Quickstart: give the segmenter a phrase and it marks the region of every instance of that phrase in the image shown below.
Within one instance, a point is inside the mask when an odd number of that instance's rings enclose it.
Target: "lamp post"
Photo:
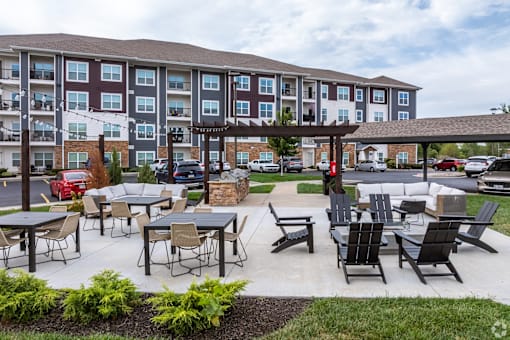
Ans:
[[[238,73],[229,73],[229,79],[231,76],[232,80],[232,99],[231,110],[231,114],[234,118],[234,123],[237,127],[237,81],[236,76],[237,78],[240,74]],[[234,136],[234,169],[237,168],[238,164],[237,159],[237,136]]]

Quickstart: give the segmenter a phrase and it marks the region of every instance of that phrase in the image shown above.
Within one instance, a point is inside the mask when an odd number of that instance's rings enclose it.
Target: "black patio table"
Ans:
[[[110,205],[112,201],[126,201],[129,207],[134,206],[145,206],[147,215],[150,217],[150,208],[152,205],[168,201],[171,207],[172,201],[172,197],[160,196],[121,196],[123,197],[118,197],[108,201],[104,201],[99,203],[100,214],[99,219],[100,217],[100,235],[104,235],[103,206]],[[132,223],[129,220],[128,223]]]
[[[145,267],[145,275],[150,275],[150,259],[149,236],[149,230],[169,230],[172,222],[181,222],[185,223],[190,222],[194,222],[199,230],[217,230],[219,233],[219,276],[224,277],[225,275],[225,261],[224,230],[233,222],[233,232],[237,233],[237,213],[172,213],[152,222],[145,226],[144,231],[144,245]],[[237,255],[237,242],[233,241],[233,254]]]
[[[36,252],[35,233],[37,228],[50,223],[65,219],[69,215],[76,213],[74,212],[40,212],[24,211],[6,215],[0,217],[0,228],[24,229],[28,234],[29,262],[29,272],[36,272]],[[79,232],[80,228],[79,225],[75,232],[76,252],[80,252],[80,236]],[[24,250],[25,245],[23,241],[20,245]]]

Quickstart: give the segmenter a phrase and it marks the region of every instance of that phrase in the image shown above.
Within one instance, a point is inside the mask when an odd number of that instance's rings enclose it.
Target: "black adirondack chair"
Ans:
[[[357,221],[361,219],[362,211],[353,207],[352,208],[350,197],[345,194],[338,194],[331,192],[329,193],[330,201],[330,208],[327,208],[326,211],[328,218],[330,222],[330,230],[332,230],[336,227],[347,227],[352,221],[352,212],[355,212]]]
[[[383,223],[364,222],[364,223],[353,222],[349,224],[349,231],[347,239],[342,238],[340,232],[336,230],[331,231],[333,238],[337,244],[337,266],[339,269],[342,262],[342,267],[345,277],[347,283],[350,285],[349,276],[362,277],[380,276],[386,285],[386,279],[379,258],[379,250],[381,246],[387,245],[387,242],[383,236]],[[347,268],[350,265],[365,265],[378,266],[379,273],[348,273]]]
[[[451,262],[449,256],[455,244],[455,240],[458,234],[460,223],[459,221],[442,221],[438,222],[429,222],[424,238],[422,242],[418,241],[401,231],[394,231],[396,241],[399,247],[399,267],[402,268],[402,261],[407,261],[416,273],[422,283],[426,284],[425,276],[454,276],[456,280],[462,283],[460,276]],[[447,273],[431,273],[425,274],[420,270],[419,266],[426,265],[431,265],[436,266],[443,263],[451,271]],[[412,244],[410,245],[403,244],[403,239]]]
[[[291,246],[304,242],[308,244],[309,253],[313,253],[313,225],[316,223],[311,220],[312,216],[291,216],[279,217],[270,201],[268,205],[272,215],[274,216],[276,225],[281,229],[283,236],[274,242],[272,245],[277,247],[272,250],[272,253],[276,253]],[[285,228],[292,227],[299,227],[304,226],[305,228],[292,232],[288,232]]]
[[[405,220],[407,213],[407,211],[394,207],[392,207],[390,198],[389,194],[369,194],[370,204],[370,208],[366,210],[370,213],[373,222],[383,222],[385,225],[385,229],[401,229]],[[400,221],[395,221],[393,216],[393,212],[400,214]]]
[[[467,231],[460,231],[457,237],[458,243],[465,242],[476,246],[486,250],[491,253],[499,253],[495,249],[480,239],[487,226],[493,225],[492,219],[496,212],[500,204],[490,201],[485,201],[479,210],[476,216],[448,215],[440,215],[439,220],[462,220],[461,224],[471,225]]]

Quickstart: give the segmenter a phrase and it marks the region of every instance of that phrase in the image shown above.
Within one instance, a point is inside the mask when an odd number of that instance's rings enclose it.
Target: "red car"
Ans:
[[[466,161],[462,159],[446,158],[444,159],[439,161],[433,164],[432,167],[435,170],[447,170],[456,171],[459,166],[461,165],[465,165]]]
[[[58,172],[54,178],[50,182],[50,190],[52,196],[58,197],[59,201],[72,198],[71,192],[75,192],[77,194],[81,193],[82,195],[87,189],[87,185],[90,181],[91,175],[89,171],[85,170],[63,170]]]

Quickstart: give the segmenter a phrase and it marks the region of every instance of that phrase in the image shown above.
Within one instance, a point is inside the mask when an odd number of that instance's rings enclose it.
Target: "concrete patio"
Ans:
[[[492,254],[470,245],[464,244],[459,247],[459,252],[450,256],[464,282],[459,284],[453,277],[427,277],[427,286],[421,283],[409,264],[405,263],[403,269],[399,269],[397,255],[380,255],[386,276],[387,285],[379,278],[351,278],[351,284],[346,283],[342,270],[337,268],[335,245],[329,236],[329,224],[324,208],[329,206],[329,197],[321,195],[296,193],[296,182],[278,183],[272,194],[251,194],[236,207],[213,207],[216,212],[237,212],[239,221],[246,213],[249,217],[242,238],[249,257],[242,268],[234,265],[226,265],[226,281],[245,279],[250,281],[244,294],[269,296],[362,297],[474,297],[489,298],[510,305],[510,272],[508,265],[510,254],[510,238],[488,229],[482,238],[498,250],[499,254]],[[38,263],[36,276],[47,280],[53,288],[78,288],[81,283],[88,285],[90,277],[104,269],[113,269],[134,281],[141,291],[161,291],[164,284],[176,292],[184,292],[192,281],[194,276],[171,277],[169,269],[163,266],[151,266],[151,276],[144,275],[144,268],[135,265],[143,245],[139,233],[127,238],[111,238],[108,230],[103,237],[96,231],[81,232],[82,258],[68,262],[67,266],[61,262]],[[276,254],[271,254],[271,243],[282,235],[267,207],[267,202],[272,202],[279,215],[312,215],[315,222],[314,237],[315,253],[309,254],[305,243],[294,246]],[[199,282],[207,275],[214,278],[218,277],[218,266],[202,268],[202,276],[197,278]],[[158,243],[153,259],[162,261],[166,257],[163,245]],[[231,257],[232,250],[231,245],[226,243],[226,254]],[[9,264],[16,265],[27,259],[13,259]],[[443,271],[442,266],[430,270]],[[38,260],[45,260],[45,256],[39,255]],[[358,268],[358,270],[373,270],[370,268]],[[71,250],[67,250],[67,255],[72,256]],[[12,251],[11,255],[18,253],[17,249]],[[106,223],[112,223],[110,218]]]

